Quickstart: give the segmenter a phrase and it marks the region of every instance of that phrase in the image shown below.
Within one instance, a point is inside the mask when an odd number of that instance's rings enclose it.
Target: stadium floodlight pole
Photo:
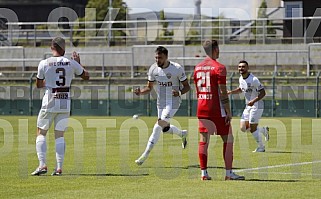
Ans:
[[[108,12],[109,14],[109,21],[108,26],[109,24],[108,33],[108,46],[110,46],[111,34],[112,33],[111,28],[112,27],[111,24],[111,17],[112,7],[113,9],[112,4],[112,0],[109,0]]]

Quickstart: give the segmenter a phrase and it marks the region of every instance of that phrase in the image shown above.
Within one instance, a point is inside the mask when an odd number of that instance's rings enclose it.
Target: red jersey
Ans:
[[[226,117],[226,113],[220,99],[220,94],[218,84],[222,84],[226,85],[226,67],[220,63],[214,60],[209,57],[207,57],[195,67],[194,72],[194,81],[196,88],[198,102],[197,113],[198,118]]]

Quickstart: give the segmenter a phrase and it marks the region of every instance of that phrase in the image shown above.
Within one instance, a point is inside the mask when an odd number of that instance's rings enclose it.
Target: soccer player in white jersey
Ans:
[[[266,94],[264,87],[260,82],[258,78],[249,72],[249,66],[246,60],[241,60],[238,65],[238,70],[240,74],[239,83],[239,87],[234,90],[228,92],[228,94],[237,94],[243,92],[245,96],[246,106],[242,114],[240,122],[240,128],[242,132],[250,131],[258,145],[256,149],[252,152],[265,152],[265,146],[262,140],[261,133],[265,136],[265,140],[268,141],[269,139],[269,127],[258,127],[259,119],[261,118],[264,108],[264,104],[263,99]]]
[[[89,73],[81,66],[79,54],[75,52],[72,53],[72,57],[71,59],[64,57],[65,51],[65,41],[62,37],[55,37],[52,41],[51,45],[52,57],[43,60],[39,63],[36,84],[37,88],[46,88],[42,101],[42,105],[37,120],[37,127],[36,150],[39,162],[39,166],[31,175],[41,175],[47,173],[46,154],[47,149],[46,142],[46,134],[52,123],[54,123],[56,156],[56,166],[52,175],[62,175],[62,168],[64,159],[65,147],[64,133],[67,127],[70,114],[70,88],[71,82],[75,75],[80,77],[85,80],[89,80]]]
[[[142,165],[149,155],[152,149],[159,139],[161,132],[165,133],[176,134],[182,138],[182,148],[185,148],[187,143],[186,137],[187,135],[187,131],[178,129],[176,126],[170,124],[170,120],[178,110],[181,102],[181,95],[186,93],[190,90],[190,86],[187,79],[185,72],[182,66],[177,63],[168,60],[168,51],[164,46],[159,46],[155,51],[155,58],[156,62],[150,67],[148,74],[148,79],[147,86],[142,89],[138,88],[133,91],[137,95],[141,95],[150,93],[153,88],[154,84],[156,84],[157,102],[158,115],[158,119],[153,128],[152,134],[149,139],[145,150],[141,156],[135,161],[137,165]]]

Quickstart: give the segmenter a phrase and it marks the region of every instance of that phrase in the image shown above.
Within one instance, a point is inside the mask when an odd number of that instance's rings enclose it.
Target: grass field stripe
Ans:
[[[295,163],[289,164],[274,165],[272,166],[258,167],[254,168],[244,169],[236,170],[239,172],[251,171],[256,170],[268,169],[275,168],[286,167],[293,166],[308,165],[308,164],[321,163],[321,160],[318,161],[308,162]]]

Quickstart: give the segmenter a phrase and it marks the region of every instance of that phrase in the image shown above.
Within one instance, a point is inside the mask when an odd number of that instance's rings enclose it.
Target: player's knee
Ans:
[[[163,128],[170,125],[167,121],[159,119],[157,123],[159,123],[157,124]]]
[[[169,131],[170,127],[171,126],[165,126],[162,130],[164,133],[168,131]]]
[[[243,132],[246,132],[247,128],[246,130],[246,126],[242,126],[241,128],[240,126],[240,130]]]

